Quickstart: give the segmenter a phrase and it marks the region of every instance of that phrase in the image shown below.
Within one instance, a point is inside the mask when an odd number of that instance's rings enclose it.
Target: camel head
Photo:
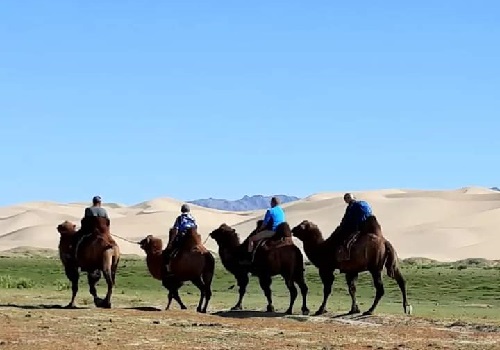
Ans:
[[[318,229],[317,225],[316,225],[312,222],[307,220],[303,220],[303,221],[292,229],[292,235],[302,241],[306,240],[310,236],[313,231],[317,231]]]
[[[159,251],[160,253],[163,249],[163,243],[161,239],[157,238],[152,235],[148,235],[138,243],[141,249],[143,249],[147,255],[154,253]]]
[[[61,237],[66,236],[70,236],[74,235],[77,231],[76,229],[76,225],[71,222],[66,220],[62,223],[58,225],[56,229],[60,233]]]
[[[223,245],[235,239],[239,240],[235,229],[231,228],[228,224],[223,223],[216,229],[212,231],[209,235],[212,238],[220,245]]]

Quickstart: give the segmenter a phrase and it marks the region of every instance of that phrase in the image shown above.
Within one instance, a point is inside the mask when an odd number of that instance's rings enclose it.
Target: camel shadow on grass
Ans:
[[[240,310],[236,311],[230,310],[226,310],[224,311],[220,311],[212,312],[211,315],[216,316],[228,318],[235,318],[239,319],[259,317],[260,318],[278,318],[287,315],[283,312],[269,312],[265,311],[247,310]]]
[[[78,310],[91,309],[88,307],[80,307],[68,308],[63,305],[57,304],[24,304],[9,303],[5,304],[0,304],[0,308],[16,308],[26,310],[42,310],[50,309],[71,310]]]

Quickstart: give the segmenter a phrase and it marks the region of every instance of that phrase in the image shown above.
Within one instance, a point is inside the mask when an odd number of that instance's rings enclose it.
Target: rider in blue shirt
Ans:
[[[277,227],[282,223],[286,221],[285,213],[280,205],[280,201],[278,197],[271,197],[271,208],[268,209],[265,214],[264,219],[260,227],[256,229],[256,234],[250,237],[248,241],[248,254],[252,253],[254,246],[255,242],[265,238],[270,238],[274,236]],[[247,264],[252,263],[246,259],[241,262],[243,264]]]

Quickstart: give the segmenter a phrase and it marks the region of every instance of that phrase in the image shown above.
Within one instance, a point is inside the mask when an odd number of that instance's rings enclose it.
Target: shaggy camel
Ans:
[[[236,278],[239,288],[239,298],[232,310],[241,310],[243,300],[249,280],[248,274],[251,272],[259,278],[259,283],[268,301],[267,312],[274,312],[271,289],[272,277],[278,275],[283,277],[290,294],[290,304],[285,314],[292,314],[293,306],[298,294],[295,283],[299,286],[303,299],[301,311],[305,315],[309,314],[307,303],[308,288],[305,281],[303,256],[299,248],[292,243],[290,228],[287,223],[282,223],[277,230],[277,239],[272,239],[265,241],[256,248],[254,260],[251,267],[240,264],[241,255],[246,253],[248,237],[241,245],[239,237],[235,230],[224,223],[209,234],[216,241],[219,247],[219,255],[224,266]],[[256,225],[260,226],[261,220]]]
[[[65,307],[70,308],[75,308],[75,300],[78,290],[78,286],[80,270],[86,272],[88,281],[90,294],[93,296],[95,306],[103,308],[111,308],[111,299],[113,288],[115,284],[115,278],[120,258],[120,251],[119,247],[110,234],[106,219],[97,217],[89,224],[93,227],[90,233],[84,233],[76,229],[76,225],[68,221],[65,221],[57,226],[57,230],[60,234],[59,249],[59,253],[60,259],[64,267],[66,276],[72,282],[72,297],[70,303]],[[105,299],[100,299],[97,294],[96,286],[101,277],[101,271],[104,276],[107,284],[107,293]]]
[[[315,315],[325,314],[327,300],[332,290],[335,269],[339,269],[341,273],[345,273],[348,288],[352,301],[350,314],[360,313],[356,298],[356,283],[359,272],[370,271],[376,290],[376,295],[372,305],[363,315],[369,315],[373,313],[384,293],[384,288],[382,280],[382,271],[385,265],[388,276],[396,280],[401,291],[403,300],[403,308],[405,313],[411,313],[411,306],[407,303],[406,283],[398,266],[397,254],[391,243],[382,236],[379,230],[370,230],[379,232],[360,234],[352,244],[349,261],[342,259],[334,233],[325,241],[317,225],[306,219],[292,229],[292,234],[303,242],[304,251],[309,259],[318,269],[324,287],[323,292],[324,296],[323,301]],[[372,225],[378,226],[375,217],[370,218]]]
[[[173,298],[177,302],[182,309],[187,309],[180,297],[178,292],[184,281],[191,281],[200,291],[200,298],[197,311],[205,314],[212,294],[211,287],[215,266],[215,260],[212,254],[204,248],[197,232],[193,230],[187,233],[183,243],[177,251],[173,252],[173,256],[170,260],[170,268],[171,274],[166,275],[163,256],[163,244],[162,239],[149,235],[139,242],[140,247],[144,250],[147,256],[146,261],[148,269],[153,278],[160,280],[162,284],[168,291],[168,301],[166,309],[167,311],[170,307]],[[173,238],[171,232],[170,237]]]

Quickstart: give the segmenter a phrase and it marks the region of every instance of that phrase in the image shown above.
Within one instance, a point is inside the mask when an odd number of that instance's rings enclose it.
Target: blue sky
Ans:
[[[0,205],[36,200],[85,201],[99,193],[104,200],[130,204],[164,195],[186,200],[205,197],[239,198],[245,194],[289,194],[303,196],[317,192],[388,188],[420,188],[447,189],[470,185],[499,186],[500,160],[500,44],[500,3],[493,1],[343,2],[311,1],[54,1],[47,2],[33,1],[2,1],[0,7],[0,153],[2,164],[0,175]]]

